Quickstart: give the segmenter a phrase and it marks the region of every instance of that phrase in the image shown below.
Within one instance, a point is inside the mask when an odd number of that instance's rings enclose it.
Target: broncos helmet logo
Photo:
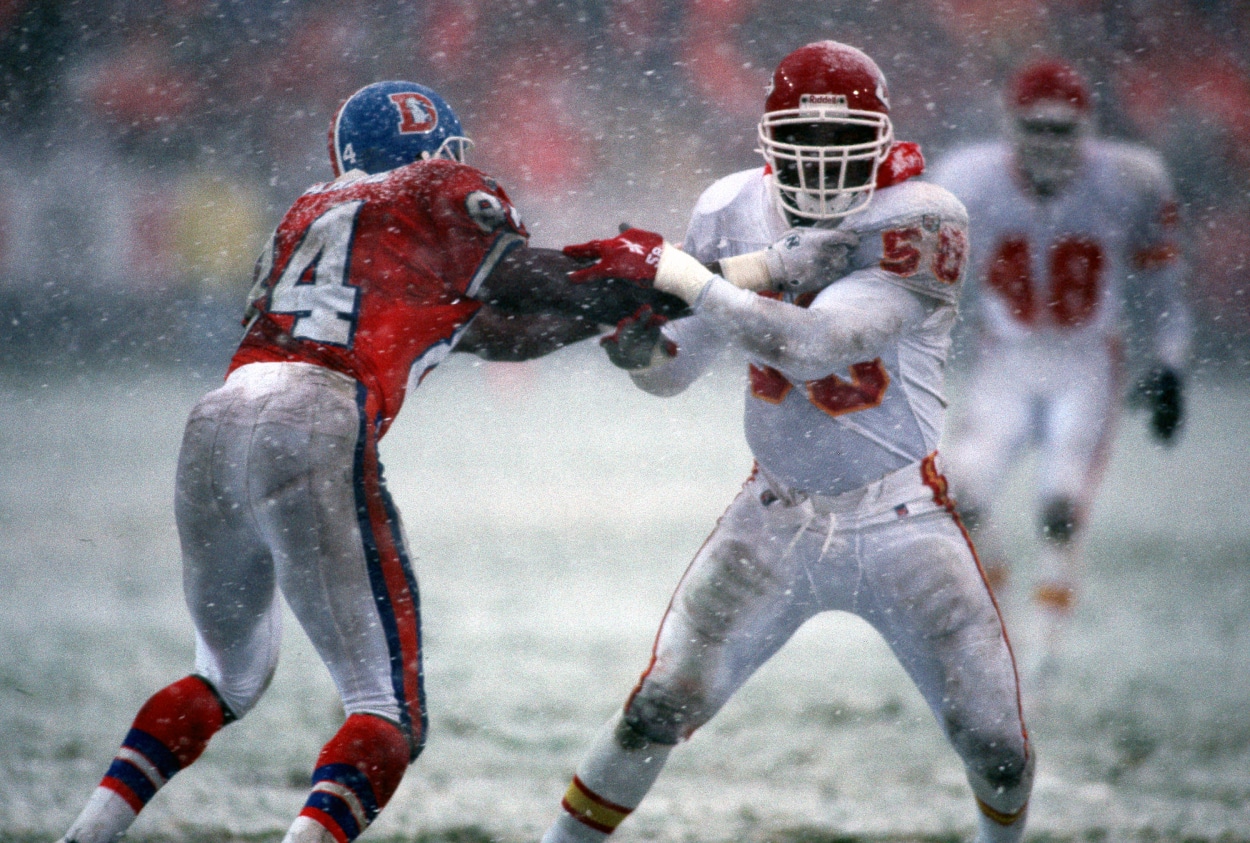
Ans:
[[[424,133],[434,130],[438,124],[438,114],[435,105],[428,97],[416,92],[401,92],[389,94],[389,99],[394,103],[400,114],[398,130],[401,134]]]

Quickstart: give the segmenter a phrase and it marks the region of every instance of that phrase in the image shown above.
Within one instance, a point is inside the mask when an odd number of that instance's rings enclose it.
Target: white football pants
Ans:
[[[197,631],[196,672],[209,680],[236,715],[242,716],[256,703],[274,674],[279,652],[281,593],[329,670],[347,714],[374,714],[401,725],[415,749],[425,734],[417,586],[408,559],[402,525],[382,479],[374,427],[364,413],[364,388],[351,378],[314,365],[298,363],[252,363],[233,372],[223,386],[205,396],[190,414],[179,459],[176,488],[176,516],[182,546],[185,596]]]

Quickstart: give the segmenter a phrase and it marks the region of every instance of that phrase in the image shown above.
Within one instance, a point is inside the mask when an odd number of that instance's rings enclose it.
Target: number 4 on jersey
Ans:
[[[276,315],[290,315],[296,318],[289,333],[294,337],[331,345],[350,347],[354,336],[358,313],[360,290],[348,283],[348,270],[356,218],[364,202],[352,201],[333,207],[314,220],[308,227],[301,242],[290,257],[269,294],[269,312]],[[263,285],[271,274],[261,270],[257,286]],[[263,292],[258,288],[253,295],[253,300]]]

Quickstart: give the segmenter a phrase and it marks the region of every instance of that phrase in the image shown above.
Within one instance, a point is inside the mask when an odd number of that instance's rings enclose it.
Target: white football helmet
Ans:
[[[758,130],[759,150],[771,168],[774,196],[793,224],[805,224],[825,220],[837,220],[866,208],[875,190],[877,169],[892,147],[893,136],[886,79],[872,59],[856,48],[833,41],[821,41],[803,46],[784,58],[775,70]]]

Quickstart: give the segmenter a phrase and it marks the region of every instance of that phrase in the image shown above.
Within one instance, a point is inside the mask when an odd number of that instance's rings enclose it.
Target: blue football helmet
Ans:
[[[359,169],[369,174],[379,173],[421,160],[447,158],[462,162],[473,141],[464,136],[459,119],[444,99],[432,89],[416,83],[401,81],[385,81],[367,85],[356,92],[341,105],[331,124],[329,142],[330,157],[335,176],[352,169]]]

